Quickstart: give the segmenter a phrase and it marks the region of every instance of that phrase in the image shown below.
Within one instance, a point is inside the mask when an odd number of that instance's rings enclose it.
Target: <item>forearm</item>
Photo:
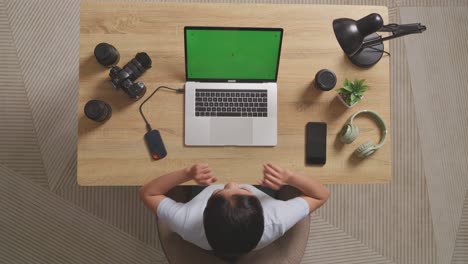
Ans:
[[[317,180],[312,177],[306,177],[295,173],[294,172],[287,182],[287,184],[297,188],[307,196],[317,200],[326,201],[330,194],[329,190]]]
[[[167,174],[159,177],[149,182],[143,186],[140,190],[140,195],[145,196],[150,196],[161,195],[167,193],[171,189],[176,186],[190,180],[189,173],[189,168],[185,168]]]

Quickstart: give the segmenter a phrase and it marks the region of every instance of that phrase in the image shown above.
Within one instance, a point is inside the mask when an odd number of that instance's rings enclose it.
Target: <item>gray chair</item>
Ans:
[[[280,264],[289,263],[291,264],[300,263],[303,256],[308,239],[310,227],[310,217],[306,217],[289,230],[287,231],[285,235],[261,250],[253,251],[239,259],[238,263],[247,264],[256,263]],[[162,221],[158,221],[159,238],[164,252],[170,264],[203,263],[227,264],[226,262],[216,257],[209,252],[198,247],[184,240],[177,234],[171,231],[167,224],[163,223]],[[280,189],[279,198],[285,200],[298,195],[297,191],[289,187]],[[175,200],[181,202],[188,201],[179,193],[173,192],[168,195]]]

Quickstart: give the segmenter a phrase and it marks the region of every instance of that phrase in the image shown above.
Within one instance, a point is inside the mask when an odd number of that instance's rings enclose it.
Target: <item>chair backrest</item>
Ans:
[[[239,259],[238,264],[249,264],[254,263],[259,264],[266,263],[271,264],[296,263],[300,263],[307,244],[310,227],[310,218],[308,217],[299,222],[282,237],[266,247],[260,250],[253,251]],[[184,240],[178,235],[170,230],[169,226],[161,221],[158,221],[158,225],[159,237],[165,254],[170,264],[202,263],[219,264],[228,264],[228,263],[216,257],[210,252],[202,249]]]
[[[246,255],[241,257],[236,263],[241,264],[249,264],[253,263],[258,264],[267,264],[300,263],[302,259],[309,236],[310,224],[310,216],[298,222],[294,227],[293,227],[285,233],[285,235],[266,247],[260,250],[253,251]],[[216,257],[210,252],[202,249],[184,240],[177,234],[171,231],[168,225],[158,220],[158,228],[160,241],[165,254],[170,264],[202,263],[219,264],[228,264],[228,263]],[[297,191],[288,188],[280,190],[279,197],[282,199],[289,199],[297,195]],[[177,201],[186,200],[181,198],[180,194],[178,197],[172,197]]]

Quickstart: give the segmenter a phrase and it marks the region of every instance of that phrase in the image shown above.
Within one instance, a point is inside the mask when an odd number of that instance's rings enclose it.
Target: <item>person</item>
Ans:
[[[260,186],[278,190],[284,185],[290,185],[300,190],[303,194],[287,201],[277,200],[271,197],[252,185],[231,183],[223,185],[214,184],[218,179],[207,164],[197,164],[159,177],[144,185],[139,191],[140,196],[148,208],[155,212],[159,220],[167,223],[171,230],[180,235],[183,239],[192,243],[205,250],[212,250],[215,255],[225,260],[232,261],[253,250],[257,250],[265,247],[277,239],[298,222],[323,205],[330,195],[329,190],[313,177],[302,176],[272,163],[265,163],[263,167],[263,178],[258,182]],[[174,187],[190,180],[207,187],[187,203],[178,203],[164,195]]]

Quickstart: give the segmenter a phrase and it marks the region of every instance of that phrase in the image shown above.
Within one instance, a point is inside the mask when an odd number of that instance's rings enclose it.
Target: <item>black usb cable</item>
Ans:
[[[158,130],[152,128],[148,121],[143,113],[142,108],[145,103],[160,89],[165,89],[177,92],[178,93],[183,93],[185,89],[181,88],[173,88],[165,86],[160,86],[154,90],[150,96],[143,101],[139,107],[139,111],[146,125],[147,132],[144,137],[148,147],[151,155],[153,159],[158,160],[164,158],[167,154],[167,152],[160,134]]]

